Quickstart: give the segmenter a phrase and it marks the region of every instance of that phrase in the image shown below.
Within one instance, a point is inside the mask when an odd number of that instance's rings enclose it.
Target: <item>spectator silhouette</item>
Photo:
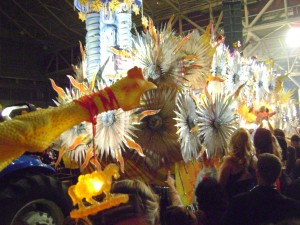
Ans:
[[[198,207],[198,211],[196,213],[199,223],[205,225],[220,225],[224,224],[224,220],[229,204],[229,199],[227,194],[223,186],[219,184],[217,180],[213,178],[207,177],[202,180],[198,185],[195,192]]]
[[[248,192],[235,196],[232,200],[227,217],[226,221],[228,225],[250,225],[274,223],[287,219],[295,219],[300,217],[300,203],[279,193],[275,186],[275,182],[280,175],[282,166],[280,159],[273,154],[267,153],[259,154],[257,165],[257,174],[258,184],[255,188]]]

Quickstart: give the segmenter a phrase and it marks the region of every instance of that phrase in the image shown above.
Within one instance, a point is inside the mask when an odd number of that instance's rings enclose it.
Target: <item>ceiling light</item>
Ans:
[[[291,47],[295,48],[300,47],[300,43],[299,39],[300,35],[300,27],[293,27],[295,28],[291,28],[288,32],[286,38],[286,42],[287,46],[293,48]]]

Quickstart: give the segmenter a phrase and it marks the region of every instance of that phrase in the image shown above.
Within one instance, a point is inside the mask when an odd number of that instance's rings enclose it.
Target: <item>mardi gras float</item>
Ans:
[[[82,60],[78,65],[73,66],[75,76],[68,76],[72,87],[65,89],[58,87],[52,79],[52,86],[58,96],[55,102],[58,108],[44,110],[43,113],[26,114],[26,120],[35,122],[24,126],[23,132],[19,134],[11,141],[4,136],[5,143],[15,148],[17,152],[4,152],[0,159],[3,167],[27,149],[38,151],[55,141],[59,148],[58,164],[61,159],[75,164],[83,171],[87,168],[92,171],[79,179],[78,185],[69,190],[74,203],[79,205],[79,211],[74,212],[75,218],[107,208],[91,199],[98,193],[103,192],[101,188],[104,181],[96,172],[103,171],[112,162],[117,164],[125,177],[142,179],[147,183],[163,186],[168,170],[172,170],[176,176],[176,183],[185,205],[192,202],[194,186],[200,170],[203,176],[212,171],[205,168],[216,167],[218,161],[226,152],[229,139],[234,130],[239,127],[254,129],[268,117],[273,125],[290,133],[298,124],[295,102],[292,98],[293,90],[283,90],[283,80],[287,75],[275,74],[271,62],[260,62],[254,57],[248,59],[241,56],[238,43],[231,51],[224,43],[224,37],[213,33],[213,24],[208,25],[205,33],[201,34],[195,30],[182,37],[172,29],[172,17],[166,25],[155,27],[152,20],[142,15],[143,31],[131,34],[132,23],[131,16],[132,12],[142,14],[142,1],[124,0],[125,1],[75,0],[74,4],[79,13],[79,18],[86,22],[86,46],[80,45]],[[151,86],[149,80],[158,87],[142,95],[140,101],[134,100],[135,104],[131,104],[132,96],[130,90],[140,94]],[[98,189],[93,190],[89,196],[83,196],[86,182],[93,181]],[[23,135],[36,135],[41,142],[25,143]],[[129,70],[128,77],[137,78],[136,82],[123,78],[129,68],[137,66],[142,69]],[[54,132],[45,120],[56,120],[53,126],[62,127]],[[23,116],[5,126],[18,127]],[[138,91],[142,80],[150,86]],[[88,209],[82,203],[82,198],[91,204]],[[201,164],[197,160],[203,156],[208,159]],[[116,204],[126,201],[126,197],[122,196]],[[68,126],[61,126],[62,121],[68,121]],[[103,88],[106,94],[99,94]],[[16,127],[10,134],[15,134]],[[56,117],[62,113],[64,117]]]
[[[171,26],[173,18],[159,28],[154,26],[153,21],[142,14],[142,1],[73,1],[79,13],[79,18],[86,21],[86,47],[81,46],[82,62],[74,68],[75,78],[69,77],[73,87],[64,91],[57,91],[57,87],[53,85],[54,89],[58,92],[57,105],[63,104],[113,83],[124,76],[124,72],[131,66],[140,66],[146,79],[155,83],[158,88],[143,94],[140,107],[127,112],[120,110],[109,111],[96,116],[94,124],[86,122],[81,123],[63,133],[60,139],[60,158],[67,158],[79,165],[82,169],[89,165],[92,142],[96,147],[95,154],[103,165],[112,161],[117,161],[126,177],[138,177],[147,182],[163,185],[168,170],[175,167],[176,183],[187,202],[191,202],[193,187],[200,168],[212,164],[189,164],[205,153],[209,159],[218,159],[225,154],[228,140],[237,126],[255,130],[267,117],[274,127],[284,129],[287,133],[293,132],[298,123],[294,101],[292,97],[294,90],[283,90],[283,80],[287,75],[275,74],[272,63],[260,61],[254,57],[248,59],[241,56],[239,43],[234,43],[232,50],[225,45],[223,36],[212,33],[212,24],[208,25],[205,33],[201,34],[197,31],[190,32],[184,37],[177,35]],[[143,31],[131,35],[131,12],[137,14],[141,12]]]

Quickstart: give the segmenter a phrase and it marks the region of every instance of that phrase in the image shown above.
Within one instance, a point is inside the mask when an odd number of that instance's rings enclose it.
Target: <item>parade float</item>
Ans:
[[[114,163],[119,166],[122,177],[138,178],[149,184],[163,186],[169,169],[176,175],[176,184],[185,205],[192,204],[194,185],[204,176],[214,176],[221,159],[227,152],[227,146],[230,136],[240,126],[254,131],[258,126],[265,126],[265,119],[274,127],[284,129],[287,135],[295,133],[298,123],[296,103],[293,99],[293,90],[284,90],[282,81],[288,74],[277,74],[273,69],[272,60],[260,61],[255,57],[245,58],[240,54],[241,48],[240,43],[233,43],[233,47],[224,45],[224,36],[213,32],[213,24],[208,25],[204,34],[196,30],[189,32],[184,36],[178,35],[172,28],[172,18],[165,24],[156,27],[151,19],[144,16],[142,10],[142,1],[135,0],[113,0],[109,1],[91,0],[75,0],[74,5],[81,19],[86,23],[86,46],[81,45],[81,63],[73,66],[74,72],[73,76],[69,76],[71,87],[63,89],[51,81],[53,89],[57,92],[56,109],[47,109],[40,113],[30,113],[25,117],[37,123],[25,125],[20,135],[14,130],[8,133],[6,127],[0,126],[7,133],[3,140],[9,145],[14,144],[15,152],[5,151],[6,145],[1,148],[1,169],[27,149],[39,151],[54,142],[59,148],[58,162],[62,160],[77,166],[85,174],[80,184],[83,188],[89,173],[93,174],[97,171],[104,171],[107,165]],[[105,209],[103,205],[99,206],[92,198],[101,189],[93,191],[91,196],[83,196],[84,189],[72,187],[71,195],[74,202],[79,205],[80,213],[73,212],[76,218]],[[132,30],[131,13],[141,14],[142,31]],[[31,134],[33,139],[38,138],[39,142],[25,143],[23,136]],[[19,121],[24,119],[20,117],[6,126],[16,127],[23,126]],[[55,121],[55,129],[46,124],[50,117]],[[126,202],[126,197],[122,196],[115,204]],[[129,70],[128,77],[134,78],[134,82],[124,78]],[[137,90],[143,83],[147,83],[148,87]],[[86,199],[89,206],[82,204],[82,199]],[[15,137],[11,134],[17,135],[10,143],[8,137]],[[131,93],[139,92],[134,98]],[[146,89],[154,89],[142,94]],[[149,81],[153,82],[157,88],[152,85]],[[120,82],[124,88],[120,89]],[[64,118],[58,117],[62,113]],[[118,94],[121,89],[124,93]],[[43,139],[47,133],[47,139]]]

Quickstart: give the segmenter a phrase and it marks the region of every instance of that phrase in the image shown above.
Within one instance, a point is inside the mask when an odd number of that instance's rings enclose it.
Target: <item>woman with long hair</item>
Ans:
[[[224,159],[220,169],[218,179],[219,183],[224,185],[230,198],[235,195],[249,190],[255,186],[256,182],[255,171],[257,159],[255,155],[254,147],[249,133],[246,129],[242,128],[238,128],[233,134],[229,144],[228,155],[224,157]]]

